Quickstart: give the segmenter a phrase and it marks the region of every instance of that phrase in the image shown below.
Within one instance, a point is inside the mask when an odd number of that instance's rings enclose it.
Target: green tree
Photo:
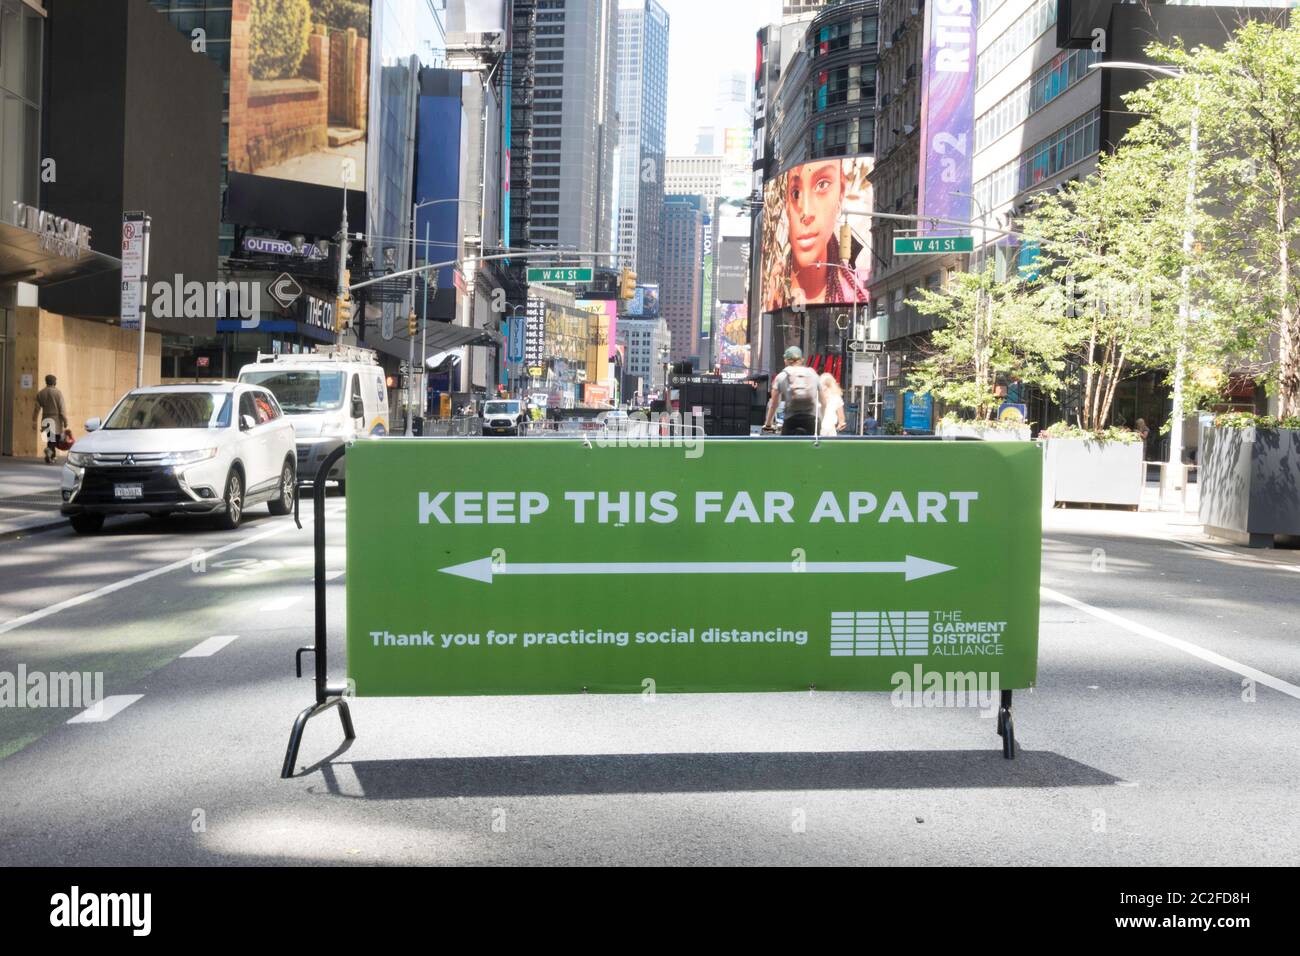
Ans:
[[[1126,142],[1153,146],[1191,161],[1190,134],[1194,119],[1198,130],[1196,243],[1193,264],[1194,311],[1188,341],[1193,360],[1225,372],[1259,374],[1276,392],[1281,417],[1300,413],[1300,248],[1300,24],[1286,26],[1252,20],[1240,25],[1223,49],[1152,45],[1146,53],[1181,70],[1181,76],[1155,82],[1125,99],[1131,109],[1148,115],[1126,138]]]
[[[919,297],[908,301],[922,314],[941,320],[924,349],[926,356],[911,372],[910,382],[917,391],[933,393],[941,402],[971,412],[978,421],[990,420],[999,404],[994,387],[999,378],[1016,379],[1053,395],[1060,387],[1065,344],[1058,324],[1043,321],[1034,284],[1017,276],[1000,282],[995,276],[994,265],[990,262],[982,272],[957,273],[943,290],[920,290]]]
[[[309,0],[251,0],[249,20],[249,72],[254,79],[265,80],[295,76],[307,52],[312,23]]]
[[[1053,325],[1079,373],[1082,399],[1075,413],[1079,426],[1088,431],[1101,431],[1108,422],[1119,382],[1140,372],[1171,367],[1174,358],[1184,215],[1183,197],[1168,184],[1180,182],[1177,158],[1153,145],[1131,145],[1101,158],[1095,173],[1067,184],[1058,191],[1041,194],[1021,222],[1022,231],[1037,242],[1041,279],[1030,292],[1039,322]]]

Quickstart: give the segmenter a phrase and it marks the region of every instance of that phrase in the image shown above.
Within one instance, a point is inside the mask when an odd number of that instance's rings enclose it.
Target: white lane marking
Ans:
[[[291,595],[273,599],[264,604],[259,607],[259,612],[276,612],[288,609],[302,600],[302,595]]]
[[[1300,700],[1300,687],[1176,637],[1169,635],[1106,610],[1098,608],[1048,588],[1041,586],[1040,591],[1043,596],[1076,609],[1113,624],[1132,633],[1183,651],[1206,662],[1230,671]]]
[[[238,635],[216,635],[205,640],[188,651],[180,655],[181,658],[199,658],[210,657],[237,639]]]
[[[197,555],[191,555],[170,564],[104,586],[93,591],[87,592],[0,624],[0,636],[17,628],[43,619],[64,610],[81,605],[123,589],[180,568],[187,567],[201,560],[206,560],[229,551],[244,547],[297,528],[292,522],[287,522],[252,536]],[[344,509],[340,508],[327,513],[327,517],[340,513]]]
[[[1192,550],[1210,553],[1219,556],[1238,559],[1252,566],[1272,568],[1300,574],[1300,565],[1293,565],[1257,560],[1252,555],[1230,552],[1194,542],[1187,542],[1176,539],[1171,539],[1175,543]]]
[[[325,581],[332,581],[343,575],[345,573],[343,569],[338,569],[340,570],[327,571],[325,575]]]
[[[107,721],[130,705],[141,699],[143,695],[115,695],[106,697],[100,701],[68,720],[67,724],[96,723]]]

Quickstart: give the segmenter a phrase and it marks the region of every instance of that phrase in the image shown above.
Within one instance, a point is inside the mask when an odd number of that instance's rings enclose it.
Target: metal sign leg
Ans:
[[[292,729],[280,778],[292,778],[305,726],[311,718],[333,707],[338,707],[346,740],[353,740],[356,736],[347,702],[344,697],[347,685],[330,685],[327,680],[327,648],[325,574],[325,485],[330,469],[346,452],[346,445],[342,445],[327,456],[321,464],[316,475],[313,491],[315,524],[314,529],[315,572],[314,579],[315,605],[315,641],[313,645],[298,648],[295,653],[295,667],[297,675],[301,678],[301,661],[304,651],[314,654],[316,702],[299,714]]]
[[[998,712],[997,723],[997,734],[1003,738],[1003,756],[1007,759],[1014,759],[1016,747],[1012,714],[1012,690],[1001,690],[1001,704]]]

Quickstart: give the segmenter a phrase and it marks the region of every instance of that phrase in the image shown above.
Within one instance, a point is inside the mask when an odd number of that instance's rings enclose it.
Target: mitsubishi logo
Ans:
[[[134,457],[131,454],[127,454],[124,458],[122,462],[123,466],[132,466],[136,464]]]

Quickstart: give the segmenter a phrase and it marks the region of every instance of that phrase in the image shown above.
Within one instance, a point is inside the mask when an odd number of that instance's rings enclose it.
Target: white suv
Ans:
[[[292,511],[297,484],[294,428],[269,390],[236,382],[196,385],[172,385],[135,389],[122,398],[103,422],[93,418],[85,423],[88,434],[73,445],[62,474],[62,511],[79,534],[97,532],[109,514],[146,513],[159,517],[174,512],[213,514],[224,529],[236,529],[248,505],[267,501],[272,514],[284,515]]]

